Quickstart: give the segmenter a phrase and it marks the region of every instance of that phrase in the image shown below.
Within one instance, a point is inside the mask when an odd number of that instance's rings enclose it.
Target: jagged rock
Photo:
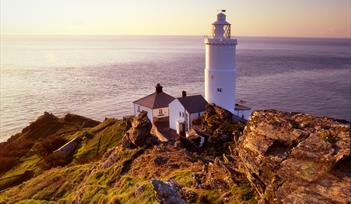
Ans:
[[[241,167],[250,181],[262,198],[261,202],[280,203],[347,203],[351,202],[351,168],[340,168],[350,163],[350,124],[343,124],[331,119],[323,117],[315,117],[306,114],[278,112],[270,109],[269,111],[259,111],[252,114],[241,138],[237,150]]]
[[[188,203],[183,199],[181,192],[181,189],[179,185],[174,181],[170,180],[168,182],[164,182],[157,180],[152,180],[152,184],[154,188],[156,194],[156,198],[159,203],[162,204],[184,204]]]
[[[194,129],[190,129],[187,133],[186,139],[190,140],[200,148],[204,145],[206,140],[205,136],[200,135],[200,133],[199,133]]]
[[[221,143],[225,142],[232,141],[234,137],[241,134],[244,128],[245,124],[242,120],[238,120],[234,117],[232,113],[220,107],[213,105],[207,105],[204,113],[201,118],[201,135],[205,136],[209,139],[207,141],[210,143]]]
[[[230,112],[218,106],[212,104],[208,104],[206,107],[205,111],[203,115],[203,116],[206,121],[215,122],[210,120],[217,119],[221,122],[231,122],[233,114]]]
[[[125,147],[130,148],[143,146],[146,144],[146,140],[150,135],[150,131],[152,127],[152,125],[150,121],[147,116],[147,112],[143,111],[138,115],[139,116],[133,118],[133,120],[131,124],[131,128],[128,131],[124,136],[122,140],[122,145]]]
[[[244,129],[245,125],[241,118],[237,119],[232,113],[218,106],[212,105],[207,105],[204,114],[200,117],[196,123],[200,125],[193,125],[193,130],[189,130],[187,139],[197,146],[198,148],[201,147],[203,153],[209,155],[216,156],[220,156],[227,151],[227,147],[232,144],[233,140],[237,141]],[[188,147],[192,145],[188,145],[183,145]],[[191,151],[192,148],[186,148]],[[186,140],[182,143],[186,144]]]

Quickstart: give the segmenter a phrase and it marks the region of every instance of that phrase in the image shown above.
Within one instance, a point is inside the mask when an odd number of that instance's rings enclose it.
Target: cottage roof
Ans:
[[[173,101],[174,99],[175,98],[171,96],[166,93],[163,92],[162,87],[160,84],[157,84],[155,92],[149,95],[135,101],[133,103],[149,108],[153,109],[162,108],[168,107],[169,103]]]
[[[206,100],[204,99],[202,95],[193,95],[189,96],[185,96],[177,98],[179,101],[183,106],[189,113],[194,113],[203,112],[205,109],[207,104],[208,104]]]

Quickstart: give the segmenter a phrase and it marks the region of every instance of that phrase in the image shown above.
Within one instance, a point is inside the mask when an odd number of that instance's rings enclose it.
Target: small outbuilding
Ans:
[[[182,93],[182,97],[177,98],[172,101],[169,105],[169,127],[174,130],[176,130],[178,134],[183,133],[184,133],[189,130],[192,126],[192,121],[200,117],[204,112],[207,104],[208,104],[204,97],[201,95],[193,95],[187,96],[186,92],[184,90]]]
[[[158,83],[155,88],[155,92],[149,95],[137,100],[133,102],[134,106],[134,114],[137,115],[142,111],[146,111],[149,119],[153,123],[159,120],[168,120],[169,114],[169,108],[168,106],[175,98],[166,93],[163,92],[163,87]]]
[[[251,108],[248,107],[241,104],[235,104],[234,115],[235,115],[243,119],[248,120],[249,117],[252,111],[251,112]]]

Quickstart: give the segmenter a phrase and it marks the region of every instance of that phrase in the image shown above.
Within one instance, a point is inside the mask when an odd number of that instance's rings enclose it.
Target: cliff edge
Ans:
[[[297,113],[288,113],[271,110],[265,111],[254,112],[251,116],[238,145],[237,149],[238,163],[250,182],[255,188],[264,202],[275,203],[345,203],[351,202],[351,173],[350,150],[350,124],[343,124],[329,118],[321,117],[315,117],[310,115]]]
[[[351,203],[350,124],[323,117],[317,117],[305,114],[283,112],[272,110],[254,112],[247,124],[235,118],[228,112],[218,107],[210,105],[200,119],[196,121],[189,137],[180,137],[175,141],[165,142],[157,141],[151,130],[152,125],[145,113],[133,118],[120,120],[109,118],[102,122],[95,121],[72,114],[62,118],[46,113],[24,130],[0,145],[0,161],[7,161],[11,166],[0,165],[0,203],[109,203],[252,203]],[[68,148],[67,154],[56,154]]]

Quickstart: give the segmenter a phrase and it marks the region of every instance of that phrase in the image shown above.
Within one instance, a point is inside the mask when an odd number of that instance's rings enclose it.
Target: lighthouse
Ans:
[[[235,109],[235,89],[236,67],[236,58],[235,60],[237,40],[231,38],[231,24],[226,21],[226,15],[224,14],[225,10],[221,10],[223,11],[217,14],[217,20],[212,25],[211,35],[204,40],[206,49],[205,76],[205,98],[209,103],[213,103],[234,113]]]

